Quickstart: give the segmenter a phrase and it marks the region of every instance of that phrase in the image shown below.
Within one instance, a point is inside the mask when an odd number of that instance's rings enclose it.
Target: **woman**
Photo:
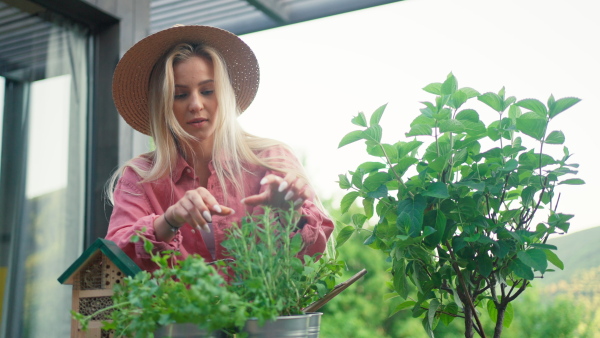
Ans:
[[[252,51],[242,40],[227,31],[207,26],[177,26],[154,34],[135,44],[123,57],[116,68],[113,81],[113,96],[118,110],[127,123],[140,132],[152,136],[157,150],[132,159],[111,180],[109,193],[114,206],[106,238],[116,242],[142,269],[153,270],[154,266],[140,241],[132,244],[129,239],[139,231],[154,244],[156,250],[176,250],[182,253],[177,259],[183,259],[190,254],[199,254],[209,261],[227,258],[221,244],[226,229],[246,215],[260,213],[265,206],[296,210],[300,216],[297,225],[305,244],[303,254],[312,254],[324,251],[327,240],[333,229],[333,223],[317,205],[300,163],[287,147],[279,142],[254,136],[242,131],[236,117],[247,108],[255,96],[259,80],[258,64]]]

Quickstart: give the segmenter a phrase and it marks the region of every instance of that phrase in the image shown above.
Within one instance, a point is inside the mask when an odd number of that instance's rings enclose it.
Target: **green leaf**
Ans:
[[[348,189],[352,186],[350,182],[345,174],[340,174],[339,176],[338,174],[339,180],[338,182],[341,189]]]
[[[533,243],[529,245],[534,248],[543,249],[556,250],[558,249],[555,245],[542,243]],[[545,229],[545,226],[544,227]]]
[[[466,181],[462,182],[460,182],[453,184],[456,186],[465,186],[470,188],[471,189],[479,191],[484,191],[484,190],[486,186],[484,182]]]
[[[363,132],[364,131],[356,130],[358,131],[353,131],[345,135],[340,142],[338,146],[338,148],[340,148],[346,145],[362,139],[364,139]]]
[[[382,134],[382,130],[381,126],[377,125],[371,125],[370,127],[366,129],[363,133],[365,139],[371,140],[379,143],[381,140]]]
[[[429,304],[428,314],[427,317],[429,322],[429,326],[432,328],[434,328],[434,320],[438,307],[439,309],[440,304],[438,300],[436,299],[432,299]]]
[[[425,227],[425,230],[429,229],[436,230],[429,235],[424,231],[425,238],[424,243],[428,246],[432,248],[437,246],[442,240],[446,229],[446,225],[447,221],[446,217],[442,211],[433,209],[435,210],[427,212],[424,216],[423,223]]]
[[[429,93],[436,95],[441,95],[441,91],[442,83],[432,83],[423,88],[423,90]]]
[[[417,303],[414,301],[406,301],[402,303],[401,303],[396,306],[394,310],[390,316],[391,317],[400,311],[410,308],[411,308]]]
[[[574,179],[570,179],[564,180],[558,183],[560,185],[564,184],[569,185],[581,185],[585,184],[585,181],[581,179],[573,178]]]
[[[502,112],[504,109],[503,105],[503,101],[499,95],[495,93],[491,92],[488,92],[478,96],[478,100],[484,103],[490,107],[498,112]]]
[[[421,102],[427,107],[419,109],[422,115],[414,119],[412,124],[411,122],[411,126],[414,124],[418,124],[416,122],[419,117],[423,118],[432,119],[433,121],[433,115],[437,113],[438,109],[437,107],[430,102],[424,101],[426,102]]]
[[[363,245],[367,245],[368,246],[374,243],[377,239],[377,238],[375,234],[376,233],[372,233],[370,237],[369,235],[368,239],[367,237],[363,243]]]
[[[352,191],[345,195],[342,199],[340,205],[341,203],[341,212],[342,214],[346,213],[352,204],[353,204],[356,199],[360,194],[356,191]]]
[[[367,127],[367,124],[365,114],[362,112],[361,111],[358,115],[353,118],[352,118],[351,122],[356,125],[364,127]]]
[[[374,212],[374,199],[372,198],[368,198],[368,197],[363,199],[363,206],[365,213],[366,217],[369,219],[373,216]]]
[[[534,275],[531,267],[528,266],[518,259],[512,260],[509,266],[510,268],[518,277],[523,278],[528,280],[532,280],[534,279]]]
[[[497,323],[498,311],[493,300],[492,301],[491,299],[487,301],[487,308],[488,314],[493,323]]]
[[[411,122],[410,126],[412,127],[418,125],[424,125],[428,126],[432,128],[436,126],[436,120],[431,116],[429,116],[422,114],[418,116]]]
[[[545,134],[547,126],[547,121],[536,113],[529,112],[522,115],[517,119],[516,124],[517,128],[525,134],[532,137],[537,140],[541,141]]]
[[[354,233],[357,230],[352,226],[346,226],[339,232],[336,238],[336,248],[338,248],[344,244]]]
[[[548,110],[547,112],[546,107],[543,103],[536,99],[525,99],[517,102],[516,105],[526,109],[528,109],[535,113],[539,116],[545,119],[548,114]]]
[[[522,112],[519,106],[515,105],[511,105],[509,109],[509,113],[508,114],[509,118],[514,122],[512,123],[516,123],[516,119],[522,115]]]
[[[408,155],[412,152],[416,152],[416,151],[423,143],[422,141],[412,140],[414,141],[404,142],[398,142],[394,145],[397,149],[398,153],[398,155],[400,158],[404,157]]]
[[[438,121],[446,120],[450,119],[452,115],[452,111],[448,108],[443,108],[437,113],[433,115],[433,118]]]
[[[547,259],[546,255],[543,250],[539,249],[530,249],[525,251],[518,251],[517,254],[518,259],[528,266],[533,268],[543,273],[544,273],[547,267]]]
[[[420,234],[422,228],[423,220],[423,216],[425,209],[426,205],[425,200],[421,195],[417,195],[414,199],[409,198],[398,202],[397,207],[397,211],[398,217],[402,223],[404,222],[403,215],[406,215],[405,219],[409,222],[410,230],[409,235],[415,237]]]
[[[376,142],[371,140],[366,141],[367,147],[367,153],[373,156],[382,157],[388,157],[392,163],[397,160],[397,150],[394,146],[389,144]]]
[[[448,119],[450,120],[446,120],[440,121],[439,126],[439,131],[442,133],[449,132],[456,133],[460,133],[464,132],[466,128],[465,127],[461,121],[453,119]]]
[[[379,162],[364,162],[357,167],[364,170],[363,171],[366,173],[370,173],[386,167],[387,166],[383,163]]]
[[[433,329],[430,324],[427,317],[424,317],[421,322],[422,325],[426,333],[429,338],[435,338],[434,334]],[[420,317],[424,311],[425,310],[421,311],[418,307],[417,309],[413,309],[413,317],[416,318]]]
[[[534,195],[537,190],[538,189],[532,186],[529,186],[524,189],[523,189],[521,193],[522,205],[525,207],[529,206],[533,203],[533,199]]]
[[[143,244],[144,250],[148,253],[152,253],[152,250],[154,246],[153,243],[148,240],[144,239],[144,243]]]
[[[543,249],[548,261],[558,268],[562,270],[564,270],[564,264],[556,254],[552,251],[548,249]]]
[[[448,188],[446,184],[442,182],[437,182],[430,184],[427,188],[426,192],[425,192],[421,195],[425,196],[428,196],[437,198],[441,198],[441,199],[449,197]]]
[[[477,266],[479,271],[482,276],[487,277],[490,275],[493,269],[493,264],[492,260],[488,255],[484,253],[485,254],[481,254],[476,258],[477,262]]]
[[[470,121],[462,121],[463,126],[464,125],[466,134],[473,137],[479,138],[485,135],[487,130],[485,124],[481,121],[474,122]]]
[[[408,137],[424,135],[432,135],[432,128],[426,125],[422,124],[418,124],[418,125],[411,126],[411,128],[409,132],[404,135]]]
[[[448,103],[448,105],[456,109],[457,109],[465,103],[468,99],[467,94],[466,94],[462,91],[457,91],[452,94]]]
[[[507,161],[501,170],[503,172],[510,172],[515,170],[518,166],[518,161],[514,159],[511,159]]]
[[[514,316],[514,310],[512,304],[513,303],[508,303],[505,311],[503,325],[505,328],[509,328],[513,320]]]
[[[439,173],[442,173],[446,168],[449,164],[448,162],[450,158],[450,154],[443,154],[445,155],[436,156],[436,157],[433,161],[429,163],[429,169],[431,169]]]
[[[565,140],[565,137],[562,131],[552,131],[546,138],[545,142],[549,144],[563,144]]]
[[[411,157],[404,157],[398,160],[398,164],[393,167],[394,171],[399,175],[401,176],[413,165],[417,163],[418,163],[418,159]]]
[[[458,90],[463,93],[467,96],[467,100],[468,99],[479,96],[480,94],[479,92],[472,88],[468,87],[464,87]]]
[[[387,106],[387,104],[385,104],[375,110],[375,112],[371,115],[370,122],[370,126],[378,125],[383,114]]]
[[[353,223],[359,228],[362,228],[368,217],[362,214],[353,214],[351,218]]]
[[[404,299],[406,299],[408,295],[409,289],[408,284],[408,280],[406,274],[406,264],[403,258],[399,260],[394,260],[392,267],[393,279],[394,290]]]
[[[466,109],[461,111],[456,115],[455,119],[457,120],[464,121],[479,122],[479,115],[475,110],[471,109]]]
[[[380,186],[376,189],[376,190],[368,192],[367,195],[367,197],[377,199],[383,198],[387,196],[388,194],[388,189],[386,185],[385,184]]]
[[[441,94],[444,95],[450,95],[454,93],[458,88],[457,80],[456,80],[455,76],[451,73],[450,73],[445,81],[442,83],[441,88]]]
[[[567,98],[562,98],[555,102],[550,108],[549,117],[552,118],[556,116],[560,113],[571,107],[581,101],[581,99],[573,97],[565,97]]]
[[[388,173],[384,172],[378,172],[373,174],[372,174],[365,179],[363,183],[363,187],[368,191],[373,191],[377,190],[380,186],[391,180],[391,176]]]
[[[444,307],[443,312],[445,313],[441,313],[440,318],[440,319],[445,325],[449,325],[456,317],[449,314],[454,314],[455,316],[458,312],[458,306],[455,302],[451,302]]]

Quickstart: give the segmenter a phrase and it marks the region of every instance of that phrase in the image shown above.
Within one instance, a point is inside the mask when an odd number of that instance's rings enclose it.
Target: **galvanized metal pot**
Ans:
[[[320,329],[321,317],[323,313],[319,312],[313,312],[311,313],[307,313],[308,316],[309,314],[309,323],[307,335],[308,338],[318,338],[320,333]]]
[[[273,321],[269,321],[260,327],[257,319],[249,319],[242,330],[245,333],[251,338],[319,338],[320,326],[322,313],[317,312],[302,315],[288,316],[282,316],[278,317]],[[157,338],[169,337],[176,338],[221,338],[232,337],[221,331],[208,332],[201,329],[195,324],[172,324],[156,330],[154,334]]]
[[[223,338],[228,337],[224,332],[220,331],[208,332],[205,330],[199,328],[196,324],[183,323],[181,324],[171,324],[160,328],[153,333],[156,338],[170,337],[175,338]]]
[[[308,337],[309,322],[311,315],[305,314],[307,315],[283,316],[277,317],[276,320],[266,322],[263,326],[259,326],[258,319],[249,319],[244,327],[242,331],[248,334],[248,337],[257,338],[281,338],[285,337],[304,338]]]

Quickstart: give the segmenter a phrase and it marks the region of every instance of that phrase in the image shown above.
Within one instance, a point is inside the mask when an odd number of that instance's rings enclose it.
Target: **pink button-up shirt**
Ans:
[[[226,253],[221,244],[225,236],[225,230],[234,223],[239,224],[242,217],[249,213],[260,213],[261,207],[251,207],[241,203],[242,196],[228,187],[229,195],[226,203],[225,194],[218,181],[212,162],[209,163],[210,176],[206,187],[219,203],[234,209],[236,214],[228,216],[212,215],[214,242],[214,258],[210,253],[200,232],[185,224],[169,243],[156,240],[153,224],[155,220],[182,197],[186,191],[199,188],[199,182],[192,167],[180,156],[171,175],[152,182],[139,183],[142,179],[132,168],[126,168],[114,191],[114,206],[106,238],[113,241],[144,270],[153,271],[156,267],[144,249],[142,241],[131,243],[130,239],[135,233],[144,229],[143,235],[154,244],[155,250],[175,250],[182,253],[176,259],[184,259],[191,254],[200,254],[207,262],[227,258]],[[306,200],[300,210],[303,216],[304,225],[300,231],[305,245],[302,254],[311,255],[324,252],[327,240],[333,230],[333,224],[326,214],[315,205],[312,200]],[[266,188],[258,183],[267,174],[283,175],[260,166],[249,166],[249,172],[244,172],[245,196],[251,196],[261,192]],[[257,154],[262,158],[274,158],[286,160],[288,166],[300,167],[301,165],[295,156],[283,147],[272,147]],[[134,160],[137,165],[146,169],[150,167],[150,161],[144,157],[139,157]]]

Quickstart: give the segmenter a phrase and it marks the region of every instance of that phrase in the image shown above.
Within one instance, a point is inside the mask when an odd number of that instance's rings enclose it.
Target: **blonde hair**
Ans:
[[[179,124],[173,112],[174,84],[173,66],[193,57],[200,57],[212,64],[214,73],[215,93],[218,102],[216,126],[212,152],[214,168],[219,182],[227,198],[229,191],[227,181],[242,197],[244,190],[243,173],[248,171],[247,165],[259,165],[269,169],[285,173],[291,172],[308,181],[302,169],[291,166],[284,158],[259,158],[256,153],[274,146],[288,147],[279,141],[258,137],[245,132],[236,120],[240,113],[224,59],[220,55],[217,50],[209,46],[183,43],[176,46],[163,56],[155,65],[149,80],[149,97],[150,131],[156,147],[154,151],[143,155],[151,161],[150,169],[144,168],[135,163],[133,158],[116,171],[108,182],[106,190],[109,201],[113,203],[113,192],[116,182],[126,167],[130,167],[142,178],[142,182],[151,182],[171,174],[180,152],[191,163],[193,163],[195,137],[187,133]]]

